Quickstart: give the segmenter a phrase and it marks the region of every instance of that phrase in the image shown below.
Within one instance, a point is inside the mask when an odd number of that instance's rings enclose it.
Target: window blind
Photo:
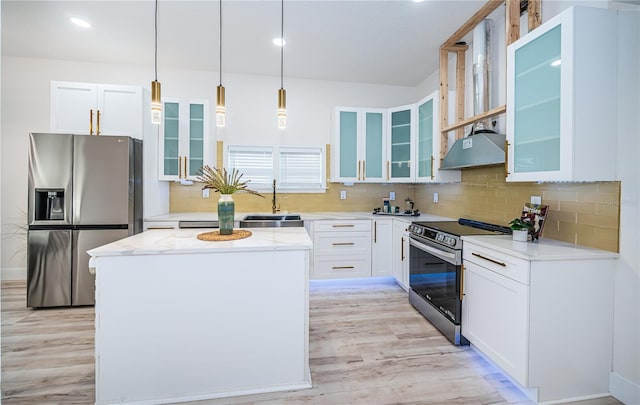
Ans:
[[[228,170],[236,169],[243,174],[242,181],[249,181],[249,188],[253,189],[258,188],[266,188],[270,187],[274,178],[273,156],[273,152],[272,148],[245,147],[234,147],[230,146],[228,152]]]
[[[279,162],[279,174],[280,186],[283,188],[298,189],[323,189],[322,152],[322,148],[287,148],[281,147],[279,153],[280,157]]]

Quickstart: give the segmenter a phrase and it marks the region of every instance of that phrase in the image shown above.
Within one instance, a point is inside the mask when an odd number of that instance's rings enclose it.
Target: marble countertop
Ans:
[[[408,222],[417,221],[433,221],[458,220],[430,214],[422,214],[418,216],[375,215],[370,212],[280,212],[277,214],[296,214],[301,216],[302,220],[306,221],[339,219],[340,220],[373,219],[393,218],[404,220]],[[154,222],[193,221],[214,221],[218,219],[217,212],[186,212],[184,213],[169,213],[145,218],[145,221]],[[239,221],[247,215],[251,215],[255,214],[262,215],[270,215],[270,213],[240,212],[235,212],[235,220]]]
[[[558,260],[610,259],[617,258],[617,253],[575,245],[565,242],[549,239],[542,238],[534,242],[523,242],[513,241],[511,235],[497,236],[488,236],[462,236],[463,241],[473,243],[488,248],[522,259],[532,261]]]
[[[202,241],[196,238],[197,234],[214,230],[212,229],[167,229],[144,232],[123,239],[88,251],[89,255],[93,257],[127,255],[151,255],[174,254],[209,253],[285,250],[306,250],[311,249],[312,243],[305,229],[301,227],[290,228],[251,228],[252,235],[248,238],[230,241]]]

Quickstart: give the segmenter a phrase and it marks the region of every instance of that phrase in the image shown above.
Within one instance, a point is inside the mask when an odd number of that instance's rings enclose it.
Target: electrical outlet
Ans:
[[[433,201],[434,203],[438,203],[439,200],[439,196],[437,192],[434,192],[433,195]]]
[[[202,197],[205,198],[209,198],[210,190],[208,189],[203,189],[202,192]]]
[[[530,202],[533,204],[541,204],[541,196],[531,196],[530,198]]]
[[[395,201],[396,197],[396,193],[392,191],[392,192],[389,193],[389,200],[391,201]]]
[[[347,196],[347,194],[345,190],[341,190],[343,191],[340,191],[340,199],[342,200],[346,200]]]

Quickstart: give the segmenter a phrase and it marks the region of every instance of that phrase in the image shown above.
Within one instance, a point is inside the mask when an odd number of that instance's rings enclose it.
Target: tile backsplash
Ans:
[[[278,193],[277,200],[282,212],[314,212],[353,211],[368,212],[381,205],[381,199],[388,196],[390,191],[396,192],[396,204],[403,210],[405,197],[412,198],[420,212],[454,218],[464,217],[488,222],[507,225],[514,217],[519,217],[524,203],[529,202],[531,196],[541,196],[543,204],[549,205],[549,214],[543,230],[543,237],[618,252],[619,227],[620,182],[574,183],[507,183],[504,178],[502,165],[488,168],[464,169],[461,183],[443,184],[358,184],[349,187],[339,183],[328,183],[327,193]],[[211,193],[208,199],[202,197],[201,188],[197,183],[191,186],[183,186],[178,183],[170,183],[170,212],[216,212],[219,194]],[[270,212],[272,206],[271,193],[266,192],[263,198],[244,193],[235,194],[236,208],[238,212]],[[222,145],[218,144],[218,165],[222,165]],[[347,200],[340,200],[340,190],[347,191]],[[433,193],[438,193],[438,202],[434,203]],[[327,145],[327,168],[329,160],[329,149]]]
[[[541,196],[543,204],[549,205],[548,217],[543,229],[543,237],[618,252],[619,223],[620,182],[572,183],[514,183],[505,181],[502,166],[484,168],[468,169],[462,170],[462,183],[416,186],[415,199],[418,207],[424,212],[450,217],[465,217],[493,223],[506,224],[512,219],[520,216],[523,204],[530,201],[530,196]],[[438,203],[433,202],[433,195],[438,192]]]

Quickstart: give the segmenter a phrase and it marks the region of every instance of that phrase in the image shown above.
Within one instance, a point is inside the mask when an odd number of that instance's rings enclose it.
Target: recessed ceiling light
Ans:
[[[79,27],[84,28],[91,28],[91,24],[84,20],[76,17],[71,17],[70,20],[73,24]]]
[[[274,38],[272,41],[273,44],[277,46],[283,46],[287,43],[286,42],[284,39],[280,38]]]

